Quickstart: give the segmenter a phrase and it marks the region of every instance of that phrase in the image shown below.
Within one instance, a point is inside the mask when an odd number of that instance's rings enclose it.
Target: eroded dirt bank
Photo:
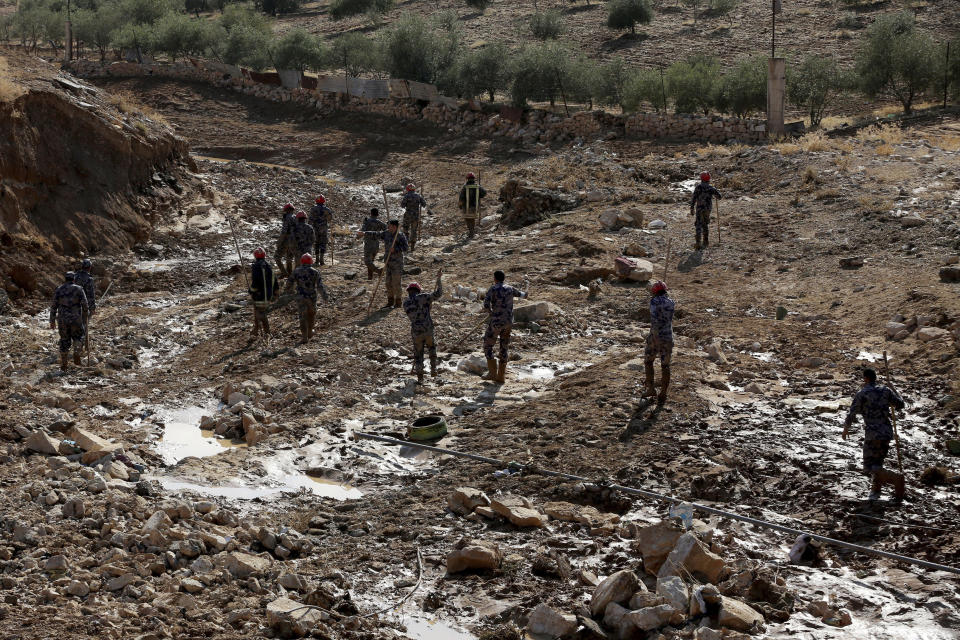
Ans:
[[[307,151],[322,141],[346,150],[366,123],[347,120],[294,125],[225,94],[214,100],[191,86],[139,86],[140,96],[209,156],[237,138],[232,155],[282,166],[198,159],[195,179],[205,190],[160,222],[146,245],[96,258],[117,282],[93,329],[95,364],[61,377],[54,367],[53,341],[38,314],[7,318],[0,335],[5,354],[3,537],[6,617],[16,637],[42,637],[66,628],[76,637],[261,637],[289,631],[267,607],[282,597],[321,608],[318,637],[516,637],[541,602],[576,619],[582,637],[617,636],[613,621],[590,610],[594,581],[627,569],[657,590],[648,526],[669,517],[665,506],[612,494],[602,487],[606,478],[947,565],[960,565],[957,485],[920,485],[916,478],[929,465],[957,469],[944,444],[958,431],[957,347],[958,283],[940,282],[939,271],[960,249],[956,138],[944,134],[953,121],[909,131],[872,132],[857,139],[750,148],[591,143],[565,149],[497,149],[481,141],[447,139],[442,131],[416,131],[407,148],[399,131],[376,132],[394,141],[360,149],[363,161]],[[696,525],[694,532],[725,567],[713,580],[722,596],[748,603],[765,618],[758,637],[956,638],[958,594],[955,577],[828,549],[816,568],[788,564],[789,538],[715,518]],[[427,236],[408,261],[409,278],[430,284],[442,265],[447,295],[435,304],[442,375],[421,390],[409,378],[409,322],[397,311],[366,314],[370,292],[351,233],[369,207],[383,205],[378,178],[393,190],[409,177],[427,186]],[[332,301],[319,312],[320,340],[298,345],[292,308],[274,312],[277,338],[269,345],[248,342],[249,315],[228,221],[234,220],[245,259],[256,245],[272,246],[283,202],[305,206],[322,190],[336,213],[333,263],[322,268]],[[858,369],[885,351],[908,408],[900,424],[911,487],[906,503],[867,503],[856,443],[838,438]],[[636,414],[646,294],[641,284],[608,282],[595,300],[585,290],[627,245],[662,273],[669,240],[668,282],[679,307],[673,393],[663,412]],[[531,299],[556,305],[514,330],[518,358],[504,387],[485,385],[463,360],[479,352],[475,292],[486,287],[496,266],[530,282]],[[474,243],[457,237],[453,190],[463,171],[479,166],[493,202],[500,184],[512,177],[575,199],[576,208],[509,232],[492,218]],[[401,436],[410,419],[441,412],[451,425],[442,446],[579,474],[597,481],[579,485],[352,439],[355,430]],[[720,245],[693,256],[686,180],[710,168],[723,195]],[[123,445],[123,454],[86,454],[87,467],[27,450],[28,430],[47,430],[55,446],[76,427]],[[526,497],[543,526],[521,526],[477,508],[451,510],[447,500],[457,487],[475,487],[497,503],[507,495]],[[495,544],[503,555],[497,569],[447,574],[447,557],[462,537]],[[713,638],[688,616],[634,635]],[[598,220],[608,209],[640,211],[641,227],[603,228]],[[597,508],[582,522],[568,522],[557,502]],[[887,323],[900,314],[907,335],[889,339]],[[364,619],[410,592],[414,595],[398,609]],[[840,258],[863,257],[862,268],[840,269]],[[712,581],[691,571],[689,585]]]

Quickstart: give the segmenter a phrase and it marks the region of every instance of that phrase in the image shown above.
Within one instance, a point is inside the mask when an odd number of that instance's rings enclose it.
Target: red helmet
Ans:
[[[406,185],[406,191],[411,192],[411,191],[415,191],[416,186],[412,183],[410,183]]]
[[[700,174],[700,178],[702,181],[709,182],[711,178],[710,174],[707,172],[703,172]]]
[[[322,195],[318,195],[315,200],[316,205],[317,204],[324,204],[325,202],[325,197]]]
[[[300,261],[301,264],[307,264],[305,265],[313,264],[314,260],[311,254],[307,253],[306,253],[301,256]]]
[[[477,178],[473,172],[469,172],[466,176],[466,177],[468,180]]]
[[[299,219],[305,219],[307,216],[305,212],[301,210],[296,213],[296,218]]]
[[[266,258],[266,254],[265,250],[261,247],[259,247],[255,249],[253,254],[255,258],[259,259],[262,258]]]
[[[295,209],[295,207],[290,203],[288,203],[283,206],[283,211],[291,211]]]
[[[407,286],[407,290],[409,291],[411,290],[422,291],[422,287],[416,282],[412,282]]]
[[[665,283],[661,281],[656,281],[651,288],[651,293],[655,295],[660,293],[667,292],[667,287]]]

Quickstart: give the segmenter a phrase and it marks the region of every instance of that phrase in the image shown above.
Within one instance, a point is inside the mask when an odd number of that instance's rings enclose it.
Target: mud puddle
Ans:
[[[349,485],[337,483],[329,480],[303,475],[285,474],[267,481],[271,484],[247,484],[237,478],[220,485],[207,485],[174,478],[160,477],[148,478],[160,481],[165,490],[178,492],[187,491],[207,496],[221,497],[236,500],[268,499],[278,497],[284,494],[304,492],[311,493],[319,497],[324,497],[340,500],[357,499],[363,495],[361,491]]]
[[[416,640],[475,640],[476,636],[472,634],[459,630],[440,621],[417,618],[413,618],[403,622],[407,629],[407,634],[412,638]]]
[[[210,402],[205,405],[188,406],[176,409],[159,408],[154,414],[159,422],[163,422],[163,432],[155,449],[167,465],[173,465],[188,457],[196,457],[200,458],[212,456],[222,452],[230,445],[230,441],[221,441],[213,437],[211,432],[202,432],[199,426],[203,416],[213,414],[217,407],[217,402]]]

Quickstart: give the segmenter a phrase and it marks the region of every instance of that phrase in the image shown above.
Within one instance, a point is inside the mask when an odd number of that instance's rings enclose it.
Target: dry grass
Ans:
[[[858,196],[858,202],[862,210],[867,213],[885,213],[893,209],[895,203],[888,198],[870,194]]]
[[[698,156],[706,158],[714,158],[729,157],[737,154],[746,149],[746,146],[741,144],[723,145],[717,145],[709,144],[705,147],[701,147],[696,150]]]
[[[26,93],[26,88],[14,81],[14,76],[9,67],[6,58],[0,56],[0,103],[10,103]]]
[[[916,174],[916,168],[905,164],[895,164],[891,163],[881,167],[876,167],[870,168],[865,171],[865,175],[873,181],[880,183],[887,183],[899,185],[909,182]]]
[[[843,172],[848,172],[851,164],[851,155],[841,155],[834,158],[834,163],[838,169]]]
[[[893,154],[895,148],[890,144],[884,143],[877,146],[875,150],[875,154],[882,156],[888,156]]]
[[[801,173],[801,177],[803,184],[819,184],[821,181],[819,174],[816,168],[811,166],[807,166]]]
[[[949,135],[937,136],[931,141],[933,145],[945,151],[960,151],[960,135],[950,134]]]
[[[772,148],[777,151],[782,155],[787,156],[794,155],[800,152],[802,149],[799,144],[792,142],[778,142],[772,145]]]
[[[825,188],[818,191],[814,193],[814,199],[819,201],[826,200],[833,200],[839,198],[842,194],[840,190],[835,188]]]
[[[907,137],[901,128],[892,124],[882,124],[864,128],[857,135],[857,139],[863,142],[880,142],[888,144],[895,144],[903,142]]]
[[[152,108],[139,102],[134,95],[127,92],[116,92],[108,94],[108,100],[120,113],[130,115],[139,115],[154,121],[166,125],[170,125],[164,116]]]
[[[818,152],[832,150],[833,144],[822,131],[816,131],[807,134],[802,137],[799,142],[804,151],[811,152]]]

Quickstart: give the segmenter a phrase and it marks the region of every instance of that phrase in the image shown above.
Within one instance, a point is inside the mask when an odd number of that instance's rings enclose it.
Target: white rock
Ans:
[[[90,592],[89,586],[86,582],[74,580],[69,583],[66,589],[68,594],[78,597],[86,597]]]
[[[54,456],[59,455],[58,447],[59,442],[43,431],[35,431],[26,439],[25,444],[28,449],[35,452]]]
[[[481,375],[487,372],[487,366],[485,357],[481,354],[471,354],[461,359],[457,365],[457,370],[477,375]]]
[[[657,583],[656,594],[661,596],[666,599],[668,604],[685,615],[689,606],[689,590],[681,577],[675,576],[662,577],[658,578]],[[670,557],[661,568],[661,572],[670,565]]]
[[[667,227],[667,223],[659,219],[657,219],[652,221],[647,225],[649,229],[657,230],[661,229],[665,229]]]
[[[645,631],[653,630],[668,624],[678,616],[680,615],[674,607],[668,604],[664,604],[631,612],[625,616],[625,621],[638,629]]]
[[[578,624],[576,616],[569,614],[563,614],[540,602],[531,613],[528,619],[527,630],[532,634],[545,636],[551,638],[561,638],[576,631]]]
[[[905,324],[898,322],[888,322],[886,325],[886,334],[888,338],[894,338],[899,332],[907,329],[907,326]]]
[[[925,327],[918,330],[916,336],[922,342],[929,342],[937,340],[950,338],[951,334],[948,330],[934,327]]]

